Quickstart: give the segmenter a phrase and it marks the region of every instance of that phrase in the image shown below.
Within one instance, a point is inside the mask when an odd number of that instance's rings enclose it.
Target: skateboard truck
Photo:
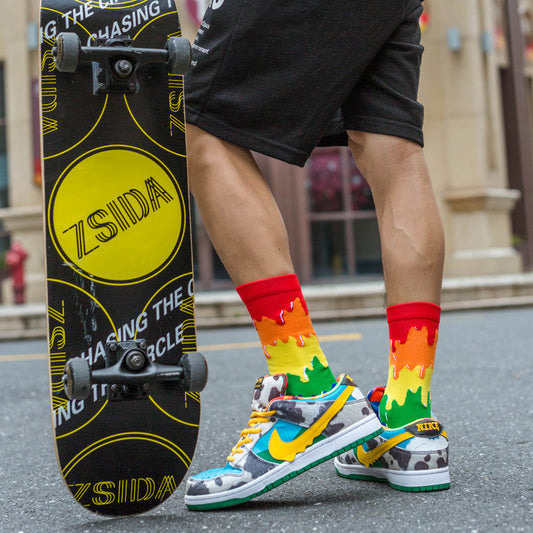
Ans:
[[[149,384],[153,382],[171,382],[183,390],[194,392],[200,392],[204,388],[207,381],[207,366],[204,357],[198,353],[185,353],[180,360],[180,364],[176,366],[159,364],[151,361],[146,350],[146,341],[141,339],[118,342],[109,342],[106,346],[106,367],[98,370],[91,370],[89,362],[82,357],[72,358],[67,361],[62,379],[66,394],[68,398],[82,400],[89,396],[92,384],[108,384],[108,399],[113,401],[143,399],[148,397]]]
[[[159,49],[138,48],[133,46],[133,41],[129,36],[107,39],[95,39],[95,46],[81,46],[81,41],[76,33],[64,32],[57,35],[52,53],[57,71],[74,73],[81,61],[92,62],[93,70],[93,91],[95,95],[105,93],[138,93],[139,87],[136,76],[136,72],[139,67],[147,64],[160,63],[166,64],[170,74],[184,74],[189,68],[191,61],[191,47],[189,42],[186,38],[173,36],[168,39],[165,48]]]

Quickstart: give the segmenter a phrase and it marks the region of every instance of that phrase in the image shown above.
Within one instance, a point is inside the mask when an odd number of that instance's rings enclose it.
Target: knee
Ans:
[[[406,139],[398,137],[357,131],[349,131],[349,146],[358,167],[372,189],[373,193],[377,193],[380,188],[389,188],[391,184],[399,178],[407,176],[420,178],[427,177],[427,169],[422,149],[420,145]]]
[[[243,188],[251,187],[250,181],[254,176],[263,181],[252,155],[249,150],[219,138],[195,126],[187,126],[187,152],[190,190],[197,200],[199,195],[209,193],[215,186],[218,190],[222,187],[237,191]]]
[[[220,150],[220,140],[203,130],[193,125],[187,125],[186,132],[187,158],[189,185],[191,193],[195,196],[201,187],[201,182],[207,178],[210,174],[208,171],[209,167],[216,165],[216,155]]]
[[[186,136],[187,154],[189,165],[198,163],[207,159],[218,139],[205,131],[193,125],[187,125],[186,130]]]

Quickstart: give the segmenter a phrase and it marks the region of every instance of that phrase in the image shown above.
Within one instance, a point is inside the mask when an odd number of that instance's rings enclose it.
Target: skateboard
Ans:
[[[41,0],[41,113],[50,385],[55,446],[61,474],[75,499],[86,508],[102,515],[127,515],[145,512],[169,498],[186,474],[196,445],[200,414],[200,393],[208,379],[205,359],[196,350],[196,339],[182,76],[190,62],[190,43],[182,37],[174,0]]]

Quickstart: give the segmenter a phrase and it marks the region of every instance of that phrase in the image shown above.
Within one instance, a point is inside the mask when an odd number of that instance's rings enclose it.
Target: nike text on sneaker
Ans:
[[[185,503],[190,510],[208,510],[232,506],[245,502],[270,490],[301,473],[380,434],[384,430],[367,400],[349,377],[341,375],[336,384],[329,392],[309,398],[286,396],[287,378],[283,373],[258,379],[254,391],[252,405],[253,412],[247,428],[243,430],[224,467],[207,471],[191,477],[187,482]]]
[[[352,450],[335,458],[334,466],[340,476],[352,479],[388,482],[391,487],[402,491],[421,492],[446,489],[450,487],[450,478],[448,462],[448,437],[442,425],[435,419],[422,419],[395,430],[385,427],[383,433]],[[367,395],[371,400],[374,390]],[[376,410],[375,402],[371,402]]]

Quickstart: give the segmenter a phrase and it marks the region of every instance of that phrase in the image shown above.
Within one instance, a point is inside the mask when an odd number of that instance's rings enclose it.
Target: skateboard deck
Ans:
[[[182,75],[190,60],[190,45],[180,35],[179,17],[173,0],[41,0],[41,107],[50,384],[55,445],[61,474],[75,499],[89,510],[106,515],[124,515],[145,512],[169,498],[187,472],[196,445],[200,413],[200,393],[206,379],[205,359],[196,352],[196,340],[188,188],[187,183]]]

